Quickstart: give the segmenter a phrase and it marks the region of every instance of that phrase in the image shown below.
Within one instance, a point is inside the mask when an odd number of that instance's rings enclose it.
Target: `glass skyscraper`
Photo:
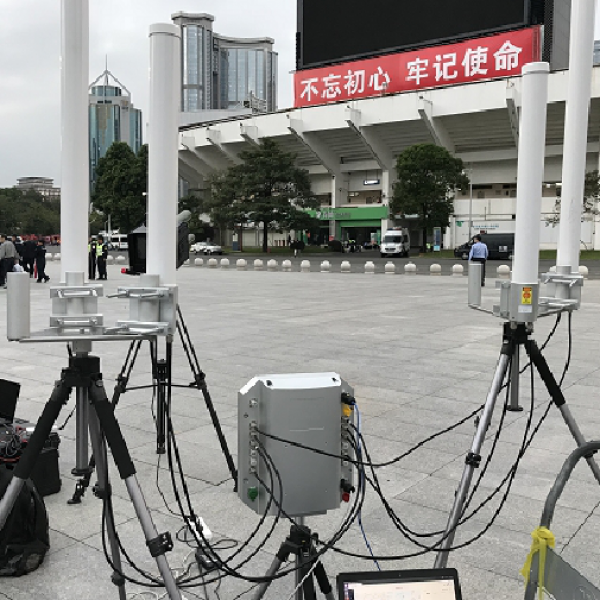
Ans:
[[[142,145],[142,111],[133,107],[131,100],[131,93],[107,70],[90,86],[89,105],[89,133],[90,183],[93,188],[95,180],[95,172],[99,159],[105,155],[109,147],[115,142],[126,142],[136,154]],[[103,84],[97,84],[103,78]]]
[[[182,28],[182,77],[181,112],[192,112],[217,109],[223,110],[241,108],[247,108],[255,112],[271,112],[277,110],[277,53],[273,51],[274,40],[270,38],[233,38],[222,36],[212,31],[214,16],[207,14],[176,13],[172,16],[173,22]]]

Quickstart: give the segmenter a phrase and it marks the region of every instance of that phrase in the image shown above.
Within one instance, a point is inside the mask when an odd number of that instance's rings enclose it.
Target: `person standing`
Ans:
[[[473,237],[474,242],[471,248],[469,255],[469,261],[482,263],[481,282],[481,286],[484,287],[485,285],[485,277],[486,263],[488,256],[488,249],[486,244],[481,241],[482,240],[481,235],[478,234]]]
[[[16,249],[19,260],[19,264],[21,263],[23,252],[23,244],[22,240],[15,235],[12,236],[12,241]]]
[[[34,278],[34,267],[36,252],[36,243],[33,239],[29,239],[24,242],[23,247],[23,266],[25,271],[29,273],[30,278]]]
[[[0,287],[6,288],[6,274],[12,271],[14,264],[14,260],[18,255],[17,251],[12,241],[8,240],[5,235],[0,235],[0,241],[2,244],[0,247]]]
[[[106,264],[108,253],[108,247],[106,243],[103,243],[101,238],[98,238],[96,242],[96,254],[98,273],[98,279],[103,280],[107,280],[107,275]]]
[[[88,272],[89,280],[94,280],[96,275],[97,257],[97,247],[95,239],[90,236],[88,246]]]
[[[50,278],[45,274],[45,270],[46,258],[45,259],[46,249],[44,243],[42,239],[38,239],[38,244],[36,248],[35,261],[37,272],[37,283],[45,282],[49,281]]]

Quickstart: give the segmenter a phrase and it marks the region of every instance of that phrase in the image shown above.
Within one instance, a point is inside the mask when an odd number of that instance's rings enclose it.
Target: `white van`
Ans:
[[[127,234],[121,234],[113,233],[110,238],[110,247],[115,250],[119,250],[123,251],[128,249]]]
[[[396,228],[394,229],[387,230],[380,244],[380,255],[382,258],[388,256],[393,256],[408,257],[410,252],[410,236],[408,228]]]

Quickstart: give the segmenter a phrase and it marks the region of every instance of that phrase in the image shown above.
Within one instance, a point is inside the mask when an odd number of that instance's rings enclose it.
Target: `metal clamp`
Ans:
[[[135,287],[131,288],[118,288],[117,293],[108,295],[107,298],[120,298],[145,299],[156,299],[168,297],[170,293],[169,288],[139,288]]]
[[[153,558],[160,556],[173,549],[173,542],[171,536],[169,532],[161,533],[157,537],[146,542],[146,544],[149,549],[150,553]]]
[[[96,329],[103,326],[103,316],[99,314],[86,316],[81,315],[73,316],[50,316],[50,327],[61,329]]]

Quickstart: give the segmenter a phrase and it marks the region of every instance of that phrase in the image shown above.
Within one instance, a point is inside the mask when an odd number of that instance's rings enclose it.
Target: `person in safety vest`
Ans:
[[[96,257],[98,272],[98,279],[102,280],[106,280],[107,278],[106,262],[108,254],[108,248],[107,244],[103,243],[102,238],[98,238],[96,245]]]

